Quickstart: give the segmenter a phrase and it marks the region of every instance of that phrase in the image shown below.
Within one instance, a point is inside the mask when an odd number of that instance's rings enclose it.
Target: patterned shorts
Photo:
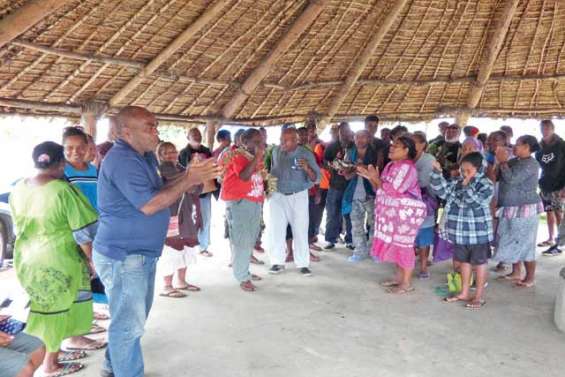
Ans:
[[[559,191],[549,192],[545,192],[541,191],[541,196],[545,212],[549,212],[557,210],[561,210],[563,206],[563,201],[560,196],[560,192]]]

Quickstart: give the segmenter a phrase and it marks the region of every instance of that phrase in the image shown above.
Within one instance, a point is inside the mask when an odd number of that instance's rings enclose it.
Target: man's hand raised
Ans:
[[[201,161],[195,161],[191,163],[188,169],[184,178],[184,181],[187,189],[191,187],[219,177],[222,173],[222,169],[217,165],[215,159],[211,158]]]

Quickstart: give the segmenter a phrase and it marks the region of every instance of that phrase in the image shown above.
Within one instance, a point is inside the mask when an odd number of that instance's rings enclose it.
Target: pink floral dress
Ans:
[[[382,187],[376,191],[375,222],[375,229],[372,255],[376,257],[378,261],[396,263],[399,267],[409,269],[415,267],[415,259],[414,242],[419,229],[425,218],[427,209],[422,199],[418,181],[417,171],[414,162],[407,160],[389,162],[381,175]]]

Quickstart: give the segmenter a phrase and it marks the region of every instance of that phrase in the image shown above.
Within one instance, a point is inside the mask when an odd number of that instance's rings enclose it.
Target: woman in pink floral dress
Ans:
[[[372,253],[378,261],[396,263],[397,271],[393,279],[382,282],[382,286],[387,288],[387,293],[402,294],[413,291],[411,280],[415,264],[414,241],[420,227],[426,215],[426,206],[421,197],[416,168],[413,160],[416,155],[415,144],[409,136],[401,136],[395,140],[390,149],[389,156],[390,162],[379,177],[379,171],[372,166],[364,167],[358,167],[358,173],[371,181],[376,190],[375,229],[373,248]]]

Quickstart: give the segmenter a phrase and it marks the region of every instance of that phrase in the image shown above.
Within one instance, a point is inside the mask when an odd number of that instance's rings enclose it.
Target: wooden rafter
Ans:
[[[478,105],[487,83],[490,77],[497,57],[502,47],[509,29],[512,20],[520,0],[506,0],[500,15],[497,17],[489,38],[481,54],[481,62],[479,67],[476,81],[471,86],[466,103],[468,109],[475,109]],[[457,121],[461,127],[465,125],[470,115],[470,111],[462,111],[458,117]]]
[[[0,48],[1,48],[8,43],[32,27],[47,16],[71,1],[67,0],[31,0],[17,10],[0,20]]]
[[[308,28],[313,23],[329,2],[329,0],[311,0],[307,7],[288,30],[284,36],[277,42],[273,49],[250,74],[242,85],[231,99],[222,110],[223,117],[227,118],[231,118],[267,75],[275,63]]]
[[[212,115],[208,116],[188,116],[156,113],[155,115],[158,120],[164,121],[186,123],[206,123],[210,122],[234,125],[279,125],[285,122],[298,122],[304,120],[309,113],[291,114],[267,117],[245,118],[227,118]],[[73,114],[79,117],[83,111],[81,106],[61,103],[49,103],[37,101],[21,100],[0,97],[0,107],[24,109],[42,114]],[[516,108],[485,108],[465,109],[478,116],[485,116],[494,114],[530,117],[534,115],[565,115],[562,107],[545,107],[533,110]],[[457,114],[461,109],[453,107],[441,107],[432,111],[420,112],[409,112],[391,113],[383,112],[378,115],[384,121],[397,121],[401,119],[408,121],[430,120],[437,117],[453,115]],[[334,114],[334,119],[338,121],[358,121],[363,119],[362,115]],[[109,108],[107,114],[115,114],[120,108]]]
[[[378,23],[377,29],[371,36],[354,64],[350,69],[344,82],[340,87],[332,100],[325,116],[321,121],[322,125],[332,119],[340,106],[350,91],[355,85],[376,49],[395,21],[403,8],[408,2],[408,0],[397,0],[385,18],[382,23]]]
[[[145,78],[154,72],[169,58],[197,33],[209,22],[219,14],[230,0],[217,0],[214,4],[210,6],[186,29],[179,35],[160,53],[139,73],[133,78],[110,99],[110,105],[115,106],[123,101],[125,97],[141,84]]]

